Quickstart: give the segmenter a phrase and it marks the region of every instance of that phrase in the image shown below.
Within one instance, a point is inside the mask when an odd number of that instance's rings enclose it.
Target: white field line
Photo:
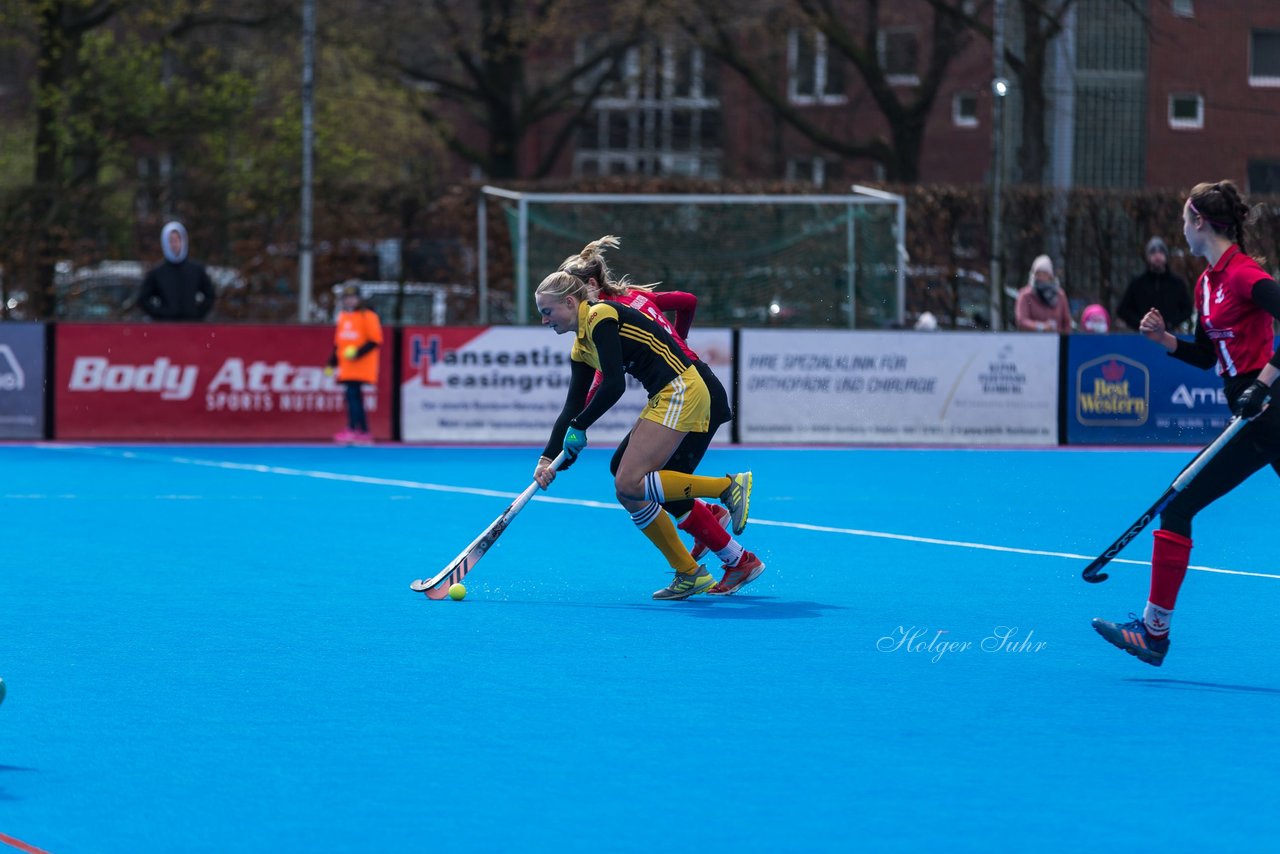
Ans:
[[[103,456],[164,462],[235,471],[240,471],[399,488],[510,499],[516,498],[520,493],[514,492],[322,471],[204,459],[134,451],[117,451],[89,446],[50,444],[40,446],[47,450],[73,451]],[[1098,556],[995,545],[867,530],[761,519],[753,516],[750,523],[754,525],[934,545],[1034,556],[1090,561]],[[616,503],[579,499],[569,499],[546,495],[535,495],[532,500],[538,502],[613,510],[623,509]],[[1210,573],[1280,580],[1280,574],[1227,569],[1192,564],[1189,569]],[[1115,558],[1112,563],[1147,566],[1149,561]]]

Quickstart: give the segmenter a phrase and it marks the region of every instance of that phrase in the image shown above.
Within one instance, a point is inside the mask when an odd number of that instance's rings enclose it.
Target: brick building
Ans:
[[[1250,193],[1280,193],[1280,3],[1275,0],[1149,0],[1135,4],[1106,0],[1077,0],[1063,21],[1063,34],[1050,43],[1045,76],[1047,163],[1042,182],[1059,186],[1177,188],[1202,179],[1234,178]],[[800,134],[734,72],[684,38],[658,37],[631,53],[609,96],[599,101],[555,172],[558,177],[628,174],[685,175],[707,178],[778,179],[829,185],[886,177],[884,168],[872,160],[844,158]],[[756,65],[799,114],[833,135],[850,141],[888,132],[888,124],[859,77],[815,30],[789,25],[752,42]],[[989,181],[992,158],[992,42],[974,33],[952,56],[926,121],[917,177],[921,183],[975,184]],[[933,15],[923,0],[883,3],[876,52],[896,95],[908,102],[929,65]],[[1028,180],[1014,166],[1020,139],[1019,80],[1008,72],[1012,84],[1002,133],[1006,181]],[[1022,51],[1022,3],[1006,0],[1005,29],[1011,51]],[[543,143],[535,133],[527,142],[531,162]]]
[[[1235,0],[1221,4],[1198,0],[1158,0],[1152,3],[1150,53],[1146,83],[1147,130],[1145,184],[1149,186],[1180,186],[1196,181],[1231,177],[1251,193],[1280,194],[1280,4],[1271,0]]]

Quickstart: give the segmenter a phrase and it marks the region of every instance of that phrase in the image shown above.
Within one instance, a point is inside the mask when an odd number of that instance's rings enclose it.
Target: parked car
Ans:
[[[939,327],[945,329],[986,329],[990,327],[990,298],[987,274],[980,271],[962,268],[953,269],[937,266],[912,266],[907,267],[907,314],[909,323],[927,310],[937,319]],[[1016,290],[1005,288],[1006,296],[1016,296]]]
[[[335,319],[342,289],[351,285],[359,287],[364,300],[379,316],[380,320],[386,324],[442,326],[458,322],[459,311],[450,309],[451,303],[471,299],[472,288],[457,284],[414,282],[403,282],[404,297],[399,318],[395,309],[402,283],[389,281],[369,281],[352,279],[332,286],[332,302]]]
[[[60,320],[102,321],[139,319],[143,315],[136,305],[139,290],[149,267],[140,261],[106,260],[77,268],[70,261],[60,261],[55,265],[54,282],[55,301],[53,318]],[[206,266],[220,300],[245,286],[244,281],[238,270],[228,267]],[[29,310],[30,296],[25,290],[8,292],[6,304],[9,316],[14,319],[34,319]],[[217,319],[219,301],[215,301],[211,319]]]

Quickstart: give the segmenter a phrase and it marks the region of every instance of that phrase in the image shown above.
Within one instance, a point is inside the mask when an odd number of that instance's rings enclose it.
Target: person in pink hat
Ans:
[[[1110,321],[1109,314],[1101,304],[1090,304],[1082,311],[1080,325],[1083,331],[1100,334],[1110,332]]]

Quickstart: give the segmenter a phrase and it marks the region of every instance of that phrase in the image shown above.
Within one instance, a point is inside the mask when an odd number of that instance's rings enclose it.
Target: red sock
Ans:
[[[1179,590],[1187,572],[1192,544],[1192,540],[1173,532],[1161,529],[1154,532],[1155,541],[1153,550],[1151,583],[1149,601],[1155,605],[1170,611],[1174,609]]]
[[[690,534],[698,541],[709,548],[713,552],[717,552],[725,547],[729,543],[730,537],[728,533],[721,525],[705,503],[695,499],[693,509],[679,525],[678,527]]]

